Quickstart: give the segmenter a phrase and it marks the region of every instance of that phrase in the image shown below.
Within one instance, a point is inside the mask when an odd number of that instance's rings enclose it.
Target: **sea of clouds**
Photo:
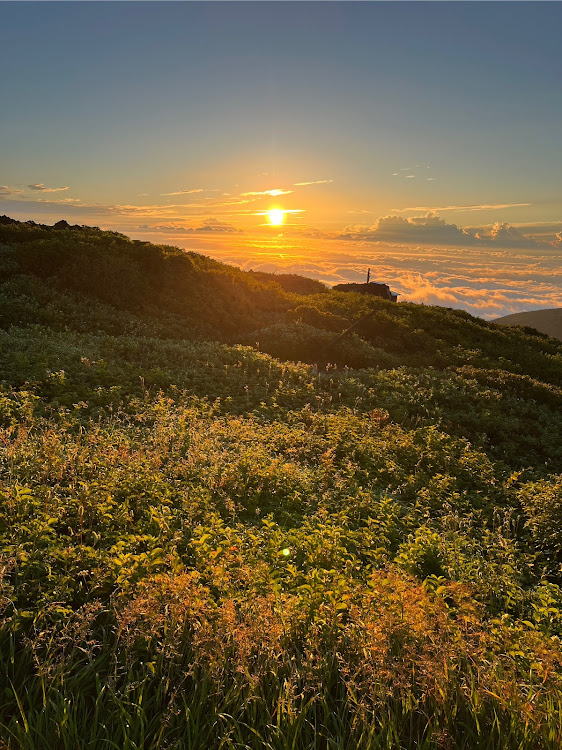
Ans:
[[[505,249],[484,246],[452,247],[408,246],[339,238],[330,239],[282,234],[270,237],[262,236],[237,238],[220,236],[196,237],[179,233],[168,237],[164,241],[249,270],[299,274],[320,280],[331,286],[338,283],[366,281],[367,268],[371,268],[371,280],[386,283],[400,295],[398,300],[463,309],[482,318],[490,319],[517,312],[542,308],[562,307],[562,249],[544,245],[536,248]]]

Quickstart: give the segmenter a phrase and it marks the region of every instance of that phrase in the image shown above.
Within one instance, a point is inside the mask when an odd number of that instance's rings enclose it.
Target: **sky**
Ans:
[[[60,220],[114,229],[134,237],[196,250],[245,268],[299,272],[331,283],[362,279],[371,266],[371,277],[390,284],[404,299],[461,308],[485,317],[562,304],[562,101],[561,4],[556,2],[1,2],[0,23],[4,30],[0,52],[0,214],[48,223]],[[272,226],[268,211],[282,210],[283,224]]]

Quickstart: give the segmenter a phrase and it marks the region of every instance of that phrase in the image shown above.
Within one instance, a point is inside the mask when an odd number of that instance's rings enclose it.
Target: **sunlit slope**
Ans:
[[[275,281],[271,275],[245,272],[195,253],[133,240],[119,234],[86,227],[55,228],[18,222],[0,224],[0,324],[4,327],[37,324],[60,330],[73,330],[81,332],[154,336],[161,338],[220,341],[247,344],[284,359],[300,360],[324,366],[327,362],[355,367],[410,365],[442,368],[452,366],[496,367],[562,384],[558,362],[562,345],[521,330],[495,326],[461,311],[404,303],[396,304],[360,295],[329,291],[317,282],[289,275]],[[333,345],[337,335],[359,320],[352,333]]]
[[[562,308],[552,308],[548,309],[536,310],[508,315],[494,320],[494,323],[511,326],[521,326],[535,329],[538,331],[560,340],[562,340]]]
[[[137,242],[95,229],[0,225],[0,658],[0,746],[13,750],[87,747],[156,750],[388,750],[559,749],[562,743],[562,362],[561,343],[525,330],[496,326],[455,311],[334,293],[300,277],[277,280],[242,272],[199,255]],[[352,334],[332,345],[341,331],[364,317]]]

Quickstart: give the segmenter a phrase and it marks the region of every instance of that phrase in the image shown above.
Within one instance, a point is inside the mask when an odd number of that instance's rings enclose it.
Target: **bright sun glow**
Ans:
[[[272,225],[279,225],[283,223],[284,219],[284,211],[280,209],[273,209],[268,212],[268,216],[269,220]]]

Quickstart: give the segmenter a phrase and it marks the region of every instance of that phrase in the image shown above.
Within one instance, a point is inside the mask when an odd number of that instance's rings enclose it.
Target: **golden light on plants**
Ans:
[[[284,220],[284,216],[285,212],[281,209],[274,208],[268,211],[267,214],[269,221],[272,225],[277,226],[282,224]]]

